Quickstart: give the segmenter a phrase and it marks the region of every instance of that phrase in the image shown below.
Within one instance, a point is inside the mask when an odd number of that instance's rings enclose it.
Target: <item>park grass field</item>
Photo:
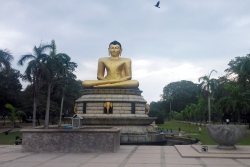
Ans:
[[[196,125],[182,122],[169,121],[165,121],[164,124],[160,125],[158,125],[159,128],[168,129],[168,130],[172,129],[174,131],[178,131],[180,127],[181,131],[182,131],[186,133],[183,137],[187,137],[196,138],[200,140],[203,145],[216,145],[218,144],[213,141],[212,141],[208,135],[206,128],[207,127],[201,126],[202,129],[200,134],[198,130],[198,128],[200,126]],[[250,134],[248,129],[244,139],[235,145],[250,145]]]
[[[18,131],[14,131],[16,132],[12,132],[8,133],[8,135],[3,134],[5,133],[0,133],[0,145],[14,145],[14,144],[16,140],[16,136],[20,136],[18,137],[22,138],[22,132]]]

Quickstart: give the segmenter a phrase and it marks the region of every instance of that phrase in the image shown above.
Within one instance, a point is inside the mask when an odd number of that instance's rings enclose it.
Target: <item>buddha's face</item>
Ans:
[[[116,44],[116,45],[111,44],[109,48],[109,53],[110,53],[112,57],[119,57],[120,53],[121,55],[122,50],[119,45]]]

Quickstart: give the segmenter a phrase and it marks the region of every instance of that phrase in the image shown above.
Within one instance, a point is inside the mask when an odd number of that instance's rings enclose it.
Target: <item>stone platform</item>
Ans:
[[[138,144],[149,143],[166,142],[164,135],[158,133],[152,125],[151,125],[157,117],[148,117],[147,112],[146,101],[141,95],[142,91],[138,89],[95,89],[85,89],[82,91],[83,95],[78,99],[76,100],[77,106],[77,115],[82,116],[82,125],[86,127],[105,126],[110,126],[118,128],[121,130],[121,144]]]
[[[22,151],[27,152],[75,152],[73,153],[80,152],[117,152],[120,147],[120,129],[112,127],[97,127],[93,128],[89,127],[88,128],[76,129],[22,129],[21,132],[23,133],[22,138]]]

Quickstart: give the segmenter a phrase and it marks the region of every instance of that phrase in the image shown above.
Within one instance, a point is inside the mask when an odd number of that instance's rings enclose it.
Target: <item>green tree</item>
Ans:
[[[236,75],[237,82],[243,86],[244,90],[247,90],[247,86],[249,86],[250,76],[250,54],[247,54],[247,56],[237,57],[229,62],[229,68],[228,68],[224,71],[228,73],[228,75],[232,75],[234,76]]]
[[[79,92],[81,89],[81,87],[77,86],[75,82],[78,82],[74,79],[76,79],[76,77],[72,72],[74,71],[77,66],[77,64],[72,62],[69,62],[69,68],[67,68],[65,74],[64,74],[60,77],[57,78],[56,82],[57,92],[61,97],[61,105],[60,109],[59,124],[58,126],[60,127],[61,125],[61,121],[63,110],[64,99],[70,96],[78,95],[80,94],[76,92]],[[74,104],[76,99],[74,99],[74,103],[72,105]]]
[[[10,69],[9,75],[6,75],[6,73],[3,69],[3,71],[0,71],[0,109],[0,115],[5,116],[6,116],[7,112],[5,106],[6,103],[10,103],[16,106],[19,106],[20,104],[20,94],[22,87],[22,86],[19,80],[20,76],[20,72],[19,71],[14,69]]]
[[[178,112],[183,111],[187,104],[196,103],[197,101],[196,94],[197,96],[197,85],[190,81],[182,80],[183,81],[173,82],[164,87],[163,90],[162,100],[165,101],[171,101],[171,110],[178,111]],[[169,104],[170,106],[170,103]]]
[[[46,130],[49,126],[49,119],[50,101],[51,89],[54,79],[61,75],[64,75],[66,72],[69,66],[70,58],[67,54],[62,53],[58,53],[57,55],[56,45],[54,40],[52,40],[51,45],[52,49],[50,52],[42,61],[45,64],[46,74],[44,77],[48,87],[47,96],[47,103],[46,107],[45,122],[44,127]]]
[[[33,90],[33,122],[32,127],[35,127],[36,125],[36,112],[38,103],[39,91],[43,77],[46,76],[47,70],[45,67],[45,64],[43,60],[47,57],[47,54],[45,53],[47,49],[51,48],[51,45],[44,44],[40,43],[39,47],[34,46],[33,50],[33,54],[30,54],[22,55],[19,61],[18,60],[18,65],[24,66],[25,61],[30,60],[26,69],[24,73],[23,79],[29,81],[31,84],[32,82]]]
[[[204,118],[205,113],[207,113],[207,108],[206,106],[207,104],[204,98],[200,95],[197,96],[198,100],[196,111],[196,112],[195,114],[198,119],[197,121],[199,120],[201,126],[202,121]]]
[[[10,110],[8,115],[8,119],[12,122],[13,128],[15,128],[15,123],[16,119],[19,119],[20,122],[22,118],[22,116],[26,116],[26,114],[22,111],[16,111],[16,109],[10,104],[8,103],[4,106]]]
[[[10,63],[13,59],[13,57],[11,53],[6,49],[2,50],[1,48],[0,50],[0,71],[5,71],[5,74],[9,74],[11,70],[11,63]]]
[[[207,98],[208,100],[208,121],[210,124],[211,120],[211,111],[210,100],[213,94],[216,90],[219,84],[219,83],[216,79],[212,79],[210,78],[213,71],[214,72],[218,72],[214,70],[212,70],[209,75],[206,75],[199,78],[198,81],[202,83],[200,85],[203,92]]]
[[[242,113],[247,113],[250,108],[250,91],[245,92],[240,90],[240,86],[238,85],[235,86],[231,84],[226,84],[225,87],[225,89],[230,90],[231,94],[230,96],[225,97],[220,100],[220,104],[224,111],[224,112],[229,110],[230,107],[237,113],[238,117],[238,121],[239,125],[241,123],[241,119],[240,117]]]

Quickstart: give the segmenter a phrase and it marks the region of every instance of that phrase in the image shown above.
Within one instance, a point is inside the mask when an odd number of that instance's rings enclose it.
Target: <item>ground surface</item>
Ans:
[[[25,153],[21,152],[21,146],[14,146],[0,145],[0,167],[18,167],[22,166],[29,167],[250,167],[250,159],[234,158],[213,158],[217,156],[216,155],[211,158],[199,157],[200,156],[189,158],[183,158],[176,147],[172,146],[122,146],[118,152],[114,153],[39,153],[27,152]],[[183,152],[187,152],[192,148],[185,146],[186,147],[179,146]]]

